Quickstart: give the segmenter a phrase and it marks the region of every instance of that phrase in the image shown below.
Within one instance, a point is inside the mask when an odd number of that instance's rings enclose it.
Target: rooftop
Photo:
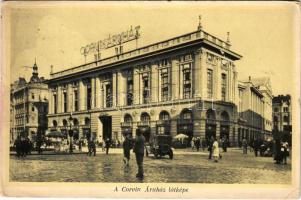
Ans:
[[[225,54],[233,58],[233,60],[239,60],[242,56],[230,50],[230,43],[222,40],[202,30],[198,30],[193,32],[176,37],[163,41],[132,50],[124,53],[88,63],[68,69],[53,73],[50,74],[51,76],[50,80],[55,79],[66,76],[81,72],[89,71],[89,70],[105,66],[111,64],[116,63],[138,57],[143,55],[144,56],[157,52],[161,50],[166,50],[175,47],[195,42],[202,42],[219,49]]]

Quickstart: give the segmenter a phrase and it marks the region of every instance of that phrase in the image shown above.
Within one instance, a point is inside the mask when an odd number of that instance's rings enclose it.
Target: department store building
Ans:
[[[199,28],[193,32],[126,52],[118,51],[115,55],[51,74],[51,77],[48,82],[50,93],[48,121],[50,130],[56,130],[66,133],[72,129],[74,139],[93,137],[100,141],[107,138],[123,141],[122,135],[129,133],[135,136],[136,130],[140,129],[148,141],[151,134],[169,134],[173,136],[180,134],[185,134],[190,137],[208,138],[212,135],[219,137],[228,137],[231,145],[235,143],[238,131],[238,116],[237,112],[238,90],[236,63],[242,57],[231,49],[229,38],[225,41],[214,36]]]

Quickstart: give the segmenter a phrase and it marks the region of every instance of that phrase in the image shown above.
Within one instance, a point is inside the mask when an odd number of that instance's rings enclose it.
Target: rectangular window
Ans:
[[[32,93],[32,99],[34,99],[34,93]]]
[[[169,70],[167,69],[165,69],[161,71],[161,99],[162,101],[166,101],[169,100],[169,95],[170,97],[169,92],[170,85],[169,72],[168,74]]]
[[[106,87],[106,107],[112,107],[112,93],[111,84],[108,84],[104,87]]]
[[[207,96],[208,98],[212,98],[213,96],[213,70],[209,69],[207,69]]]
[[[192,97],[192,93],[191,86],[192,88],[191,80],[192,82],[191,77],[191,66],[190,64],[187,64],[183,65],[183,98],[185,99],[190,98]]]
[[[67,112],[67,93],[65,90],[63,93],[63,98],[64,110],[63,108],[64,112]]]
[[[226,101],[226,95],[227,85],[226,74],[222,74],[221,77],[222,81],[221,79],[221,95],[222,101]]]
[[[57,95],[55,94],[53,95],[54,101],[54,112],[56,115],[57,111]]]
[[[144,104],[149,103],[149,89],[150,91],[149,87],[150,83],[149,85],[150,80],[149,77],[149,73],[145,73],[144,75],[143,73],[143,102]]]
[[[284,107],[283,110],[284,108],[284,112],[288,112],[288,107]]]
[[[79,110],[78,101],[78,91],[76,90],[74,90],[74,111],[78,111]]]
[[[127,99],[126,97],[127,101],[127,105],[132,105],[133,103],[133,74],[132,70],[128,70],[130,71],[127,71]]]
[[[91,108],[91,101],[92,103],[91,94],[91,85],[89,84],[87,84],[87,98],[86,96],[87,104],[87,110],[90,110]]]

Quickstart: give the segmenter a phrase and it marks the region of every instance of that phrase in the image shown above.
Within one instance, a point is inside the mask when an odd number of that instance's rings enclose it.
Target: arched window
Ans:
[[[68,123],[66,119],[63,119],[63,125],[65,128],[68,124]]]
[[[74,118],[73,121],[74,126],[78,126],[79,124],[78,119]]]
[[[216,119],[215,114],[215,113],[212,109],[208,109],[206,113],[207,120],[208,119],[216,120],[214,119]]]
[[[128,123],[132,123],[133,119],[132,121],[132,118],[130,114],[125,114],[124,118],[124,122]]]
[[[227,112],[225,111],[224,110],[221,114],[221,120],[224,121],[229,121],[229,116]]]
[[[150,117],[148,113],[142,113],[141,116],[141,121],[144,122],[149,122],[150,121]]]
[[[192,111],[188,109],[184,109],[181,113],[180,118],[183,119],[190,119],[191,120],[193,116],[192,115]]]
[[[170,120],[170,116],[168,112],[166,111],[162,111],[159,116],[159,119],[163,121],[165,121]]]
[[[57,121],[55,120],[53,120],[53,127],[57,127]]]

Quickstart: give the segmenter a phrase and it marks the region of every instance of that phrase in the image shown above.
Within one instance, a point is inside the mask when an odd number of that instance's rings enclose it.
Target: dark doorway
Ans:
[[[112,137],[112,117],[110,116],[102,116],[101,118],[100,116],[101,123],[102,121],[103,129],[103,138],[105,141],[108,137],[111,141]]]

